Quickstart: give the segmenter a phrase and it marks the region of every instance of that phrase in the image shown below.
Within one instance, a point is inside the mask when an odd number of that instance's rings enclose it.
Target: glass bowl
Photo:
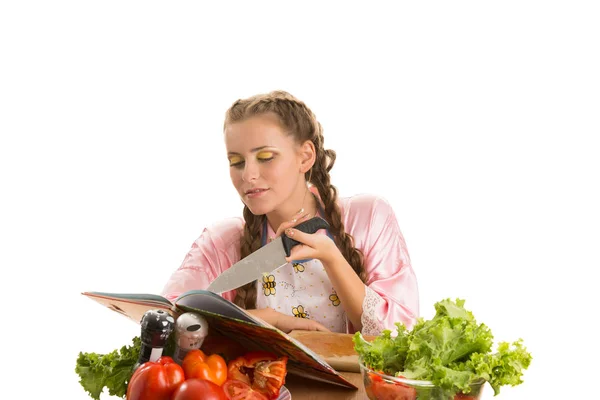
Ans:
[[[370,400],[417,400],[421,399],[434,400],[450,399],[445,393],[442,388],[435,386],[431,381],[414,380],[391,376],[373,370],[363,365],[362,361],[359,361],[360,368],[366,393]],[[482,395],[485,380],[483,379],[470,384],[471,391],[467,394],[460,392],[455,395],[452,399],[457,400],[480,400]]]

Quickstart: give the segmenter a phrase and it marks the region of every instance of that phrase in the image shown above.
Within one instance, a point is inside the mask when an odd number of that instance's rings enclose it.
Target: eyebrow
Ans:
[[[266,148],[272,147],[270,146],[261,146],[259,147],[258,147],[251,149],[251,152],[257,152]],[[231,155],[239,155],[239,153],[233,152],[229,152],[226,154]]]

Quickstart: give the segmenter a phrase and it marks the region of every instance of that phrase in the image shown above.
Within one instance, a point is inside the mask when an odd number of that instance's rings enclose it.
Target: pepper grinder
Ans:
[[[208,333],[208,324],[205,318],[193,312],[186,312],[178,317],[175,323],[175,349],[173,358],[176,363],[181,364],[187,353],[194,349],[200,349]]]
[[[154,362],[161,357],[168,338],[173,330],[175,321],[171,315],[165,311],[159,309],[157,310],[148,310],[143,316],[141,320],[141,349],[138,361],[134,367],[135,370],[144,363],[149,361]]]

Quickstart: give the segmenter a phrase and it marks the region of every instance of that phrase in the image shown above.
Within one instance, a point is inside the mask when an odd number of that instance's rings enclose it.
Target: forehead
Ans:
[[[285,133],[276,117],[269,115],[259,115],[226,126],[224,134],[225,138],[225,143],[228,151],[239,152],[245,152],[257,147],[265,146],[269,146],[281,148],[290,147],[294,144],[293,137]]]

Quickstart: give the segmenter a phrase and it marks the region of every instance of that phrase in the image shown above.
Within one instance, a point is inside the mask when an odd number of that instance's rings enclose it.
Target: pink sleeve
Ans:
[[[354,236],[356,247],[362,250],[364,255],[364,264],[367,276],[365,301],[363,303],[363,334],[378,334],[384,329],[396,330],[395,323],[400,322],[405,324],[408,329],[412,328],[419,314],[419,295],[416,277],[411,265],[410,259],[404,238],[401,232],[395,215],[389,203],[378,197],[367,195],[359,195],[349,199],[346,230]]]
[[[191,248],[185,257],[181,265],[171,276],[162,290],[162,295],[171,301],[189,290],[204,289],[223,271],[239,260],[240,256],[240,240],[244,222],[239,218],[231,218],[223,221],[204,230],[199,238],[193,243]],[[228,300],[233,301],[236,291],[229,291],[221,295]]]

